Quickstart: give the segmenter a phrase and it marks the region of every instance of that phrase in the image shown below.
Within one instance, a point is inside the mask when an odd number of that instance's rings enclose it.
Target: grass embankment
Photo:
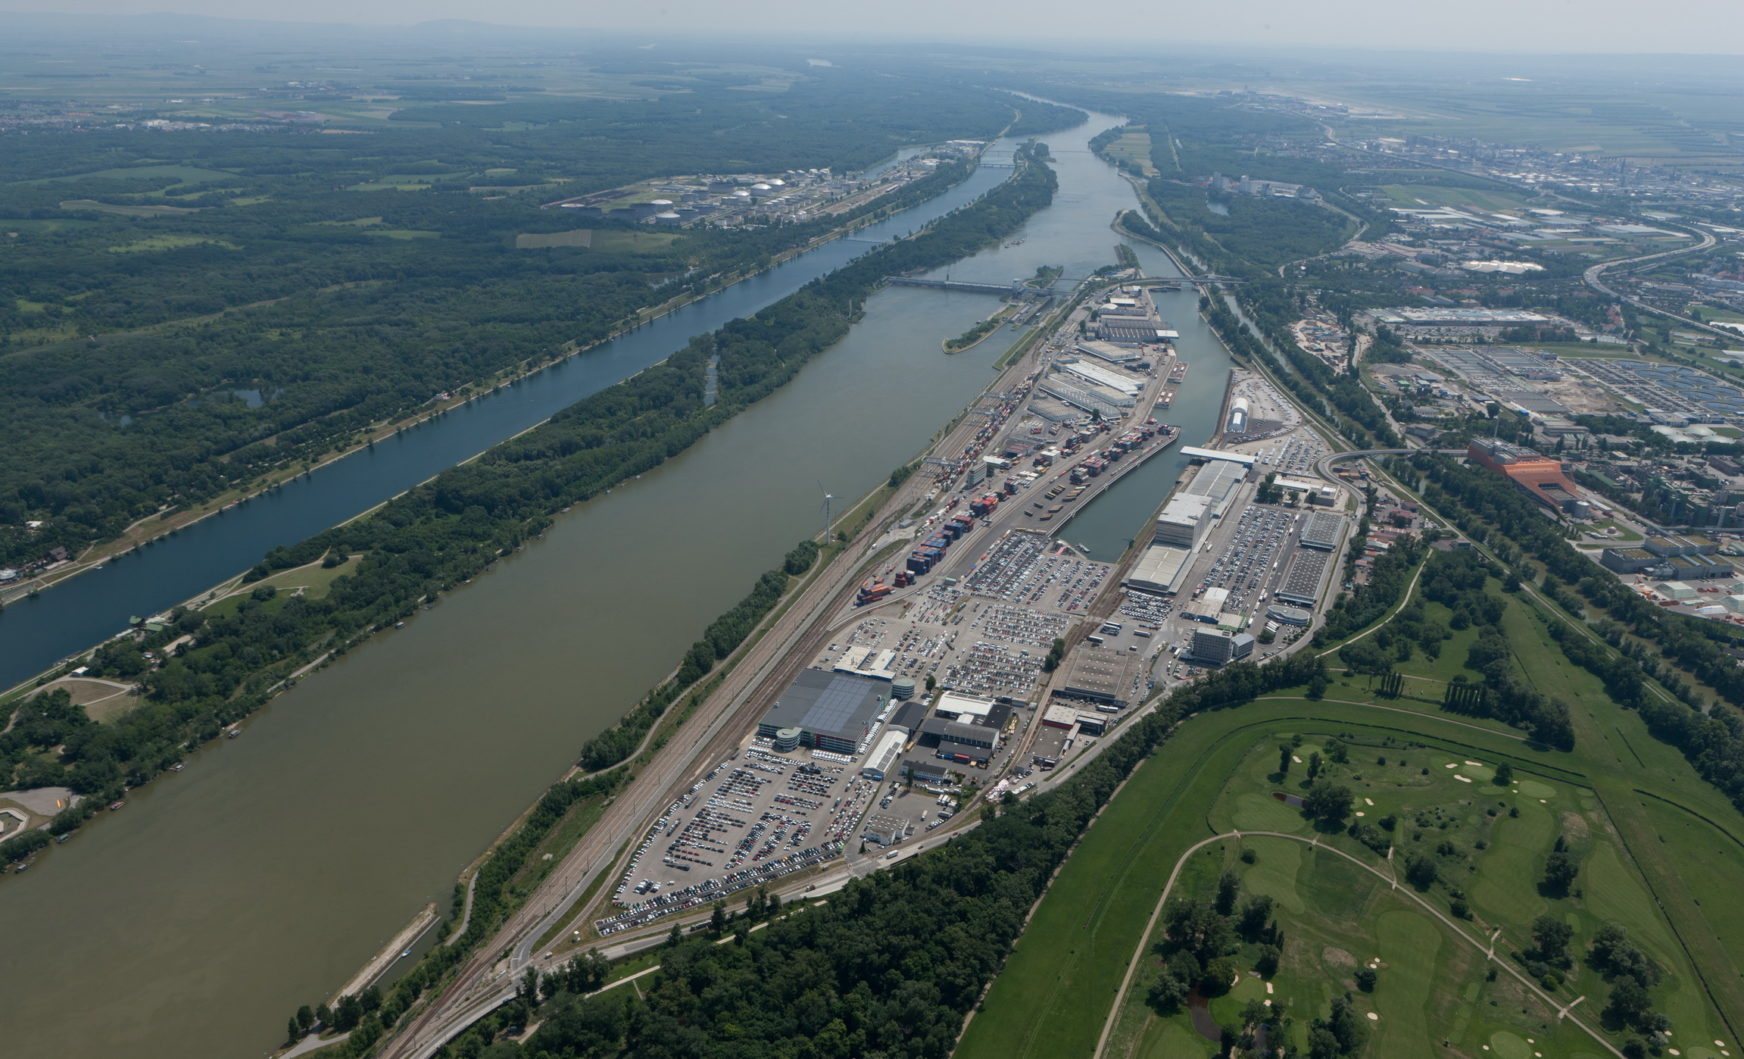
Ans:
[[[1004,305],[992,315],[974,325],[957,337],[945,340],[942,344],[944,353],[953,354],[966,351],[977,346],[995,333],[999,327],[1017,307],[1015,303]]]
[[[1536,750],[1494,721],[1445,715],[1435,705],[1477,630],[1458,631],[1438,658],[1403,663],[1404,698],[1372,703],[1362,678],[1338,677],[1321,703],[1281,696],[1189,720],[1108,807],[1058,877],[956,1053],[966,1059],[1091,1054],[1134,951],[1164,883],[1187,846],[1234,829],[1314,834],[1298,812],[1271,798],[1277,789],[1299,793],[1305,764],[1277,783],[1278,743],[1302,736],[1301,760],[1336,735],[1350,745],[1350,764],[1332,770],[1356,795],[1361,824],[1395,816],[1396,857],[1431,856],[1443,879],[1426,898],[1446,912],[1455,886],[1469,906],[1468,935],[1481,939],[1500,927],[1499,958],[1531,946],[1530,921],[1548,911],[1573,926],[1576,968],[1551,994],[1595,1024],[1611,988],[1585,963],[1585,949],[1599,924],[1620,923],[1666,974],[1652,993],[1654,1009],[1671,1017],[1682,1053],[1708,1059],[1699,1042],[1734,1037],[1726,1021],[1738,980],[1727,953],[1744,947],[1744,914],[1728,896],[1744,863],[1744,820],[1671,749],[1653,740],[1637,717],[1612,705],[1590,676],[1566,663],[1527,603],[1513,599],[1504,621],[1519,667],[1550,693],[1571,701],[1579,739],[1574,753]],[[1271,994],[1247,967],[1232,993],[1211,1002],[1211,1015],[1232,1026],[1245,1002],[1266,997],[1289,1004],[1302,1047],[1308,1023],[1349,987],[1357,964],[1380,958],[1380,987],[1356,1000],[1374,1039],[1369,1054],[1430,1055],[1444,1038],[1466,1053],[1514,1054],[1529,1039],[1547,1055],[1605,1055],[1599,1045],[1503,974],[1490,983],[1483,953],[1365,871],[1288,840],[1252,839],[1256,863],[1243,865],[1234,841],[1207,847],[1185,866],[1176,894],[1207,898],[1224,868],[1236,869],[1247,892],[1273,896],[1288,943]],[[1162,1017],[1144,1002],[1162,962],[1147,952],[1117,1018],[1110,1056],[1210,1055],[1215,1044],[1196,1035],[1186,1013]],[[1571,897],[1546,897],[1534,887],[1557,836],[1564,836],[1582,866]],[[1387,862],[1342,832],[1319,840],[1387,871]],[[1518,781],[1502,789],[1489,781],[1503,761]]]

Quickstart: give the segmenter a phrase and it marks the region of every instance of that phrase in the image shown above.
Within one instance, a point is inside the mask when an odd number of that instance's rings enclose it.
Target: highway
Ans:
[[[1686,229],[1687,233],[1699,237],[1700,241],[1696,244],[1641,256],[1596,264],[1586,269],[1582,277],[1587,284],[1599,293],[1628,303],[1645,311],[1667,317],[1727,339],[1737,339],[1737,334],[1716,328],[1697,320],[1655,307],[1636,297],[1618,291],[1603,282],[1603,273],[1609,270],[1702,251],[1715,245],[1715,235],[1701,229]]]

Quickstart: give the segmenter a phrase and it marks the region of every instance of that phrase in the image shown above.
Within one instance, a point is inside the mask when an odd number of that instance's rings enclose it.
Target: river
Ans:
[[[129,618],[163,611],[254,565],[269,549],[301,540],[352,517],[670,355],[694,337],[751,314],[885,242],[907,234],[975,198],[1012,175],[1010,169],[978,168],[966,180],[931,200],[803,254],[603,344],[234,507],[0,611],[0,688],[9,687],[125,629]],[[1001,143],[989,156],[1009,156],[1011,145]]]
[[[794,381],[665,465],[562,517],[543,539],[410,622],[303,681],[255,717],[238,740],[217,742],[89,826],[27,874],[0,883],[0,997],[5,997],[7,1054],[150,1059],[247,1056],[271,1050],[297,1004],[320,1002],[431,899],[447,906],[456,873],[573,760],[574,751],[670,669],[688,643],[794,543],[821,527],[823,489],[843,498],[862,495],[917,452],[991,377],[990,368],[1016,337],[1008,328],[966,353],[945,357],[938,346],[999,306],[986,296],[892,287],[873,296],[848,338],[809,364]],[[1054,204],[1031,220],[1017,245],[991,249],[950,267],[953,278],[1005,280],[1056,264],[1072,279],[1113,261],[1112,216],[1133,201],[1125,182],[1086,151],[1085,141],[1117,119],[1096,114],[1086,126],[1046,137],[1062,182]],[[1153,512],[1183,461],[1171,452],[1125,478],[1066,530],[1099,556],[1113,556]],[[1229,359],[1197,322],[1194,293],[1159,296],[1193,366],[1169,419],[1198,441],[1213,431]],[[126,562],[45,593],[38,606],[125,571]],[[1160,251],[1136,245],[1147,273],[1177,275]],[[484,401],[428,430],[497,413]],[[314,504],[320,475],[281,494]],[[414,433],[365,459],[388,457],[425,440]],[[503,404],[532,401],[536,379],[503,395]],[[235,558],[182,597],[254,561]],[[552,374],[591,371],[585,356]],[[464,437],[447,450],[457,459],[472,451]]]

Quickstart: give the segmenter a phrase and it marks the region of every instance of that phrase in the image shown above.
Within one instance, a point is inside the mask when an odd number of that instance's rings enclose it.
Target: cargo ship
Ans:
[[[1188,369],[1188,364],[1184,361],[1178,359],[1173,366],[1167,379],[1165,384],[1172,385],[1176,385],[1183,381]]]

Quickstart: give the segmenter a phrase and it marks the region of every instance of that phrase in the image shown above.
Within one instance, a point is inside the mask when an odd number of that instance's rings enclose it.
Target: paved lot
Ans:
[[[620,911],[596,924],[602,935],[612,934],[780,877],[841,855],[877,785],[860,777],[856,767],[814,757],[808,750],[777,754],[752,742],[733,758],[720,764],[668,808],[648,833],[614,891],[613,906]]]

